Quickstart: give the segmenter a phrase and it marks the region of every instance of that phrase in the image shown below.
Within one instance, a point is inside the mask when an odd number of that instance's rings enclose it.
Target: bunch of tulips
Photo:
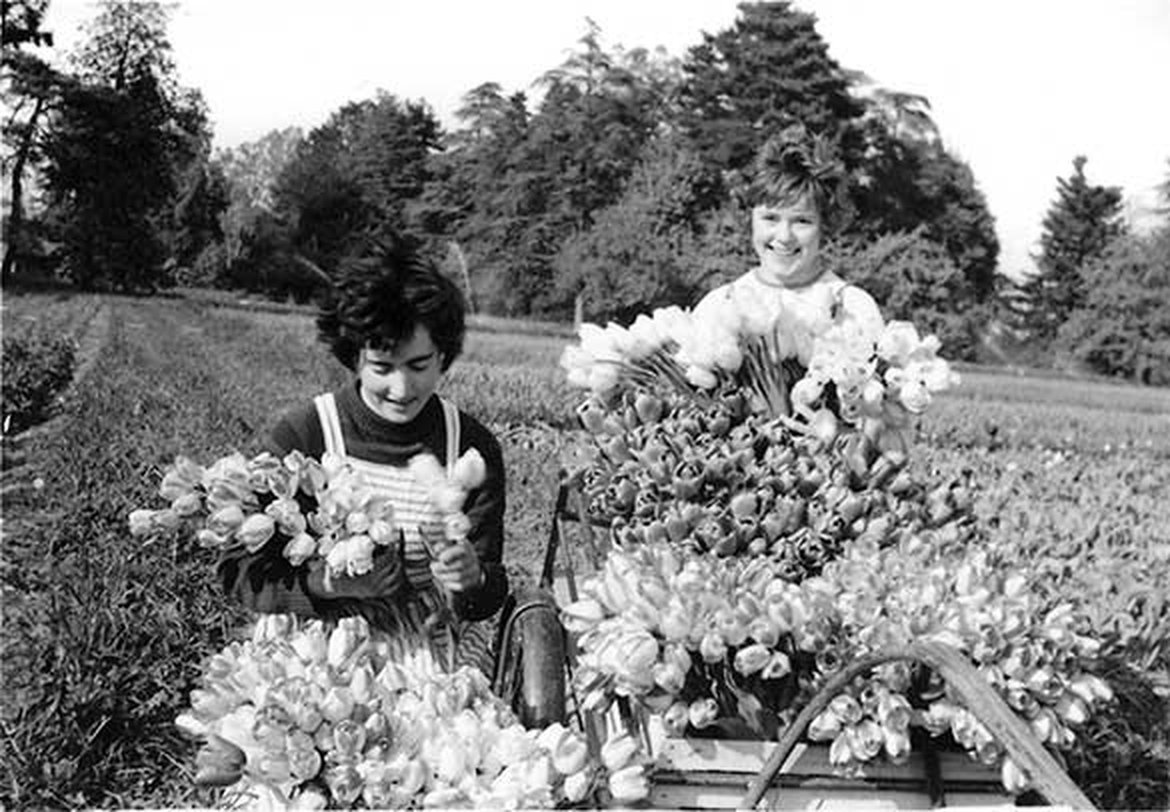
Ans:
[[[249,459],[237,451],[204,466],[183,455],[167,468],[160,482],[159,495],[170,504],[162,509],[140,508],[129,513],[130,534],[150,540],[182,530],[192,531],[199,546],[220,550],[242,547],[253,553],[269,545],[278,545],[284,557],[297,567],[314,558],[323,559],[330,576],[359,576],[371,570],[375,548],[400,541],[391,502],[373,488],[346,462],[327,453],[320,462],[294,451],[281,458],[265,451]]]
[[[675,395],[653,395],[643,392],[629,395],[631,403],[607,411],[591,399],[579,410],[583,423],[591,432],[593,447],[590,462],[573,473],[592,521],[608,525],[615,539],[625,544],[661,540],[723,556],[746,555],[770,557],[793,581],[816,573],[854,539],[873,540],[884,545],[926,527],[958,542],[973,533],[971,486],[961,478],[928,487],[911,474],[906,453],[899,448],[883,449],[862,431],[842,429],[831,413],[819,414],[817,423],[803,426],[748,412],[744,396],[733,391],[706,405]]]
[[[775,316],[749,301],[728,299],[727,304],[693,312],[671,306],[638,316],[628,328],[612,323],[604,327],[587,323],[579,328],[579,343],[567,347],[560,360],[570,384],[586,389],[603,401],[624,389],[664,386],[697,399],[733,387],[750,398],[752,410],[776,417],[796,414],[808,418],[821,407],[831,407],[838,417],[855,426],[896,425],[929,407],[933,394],[955,386],[959,377],[937,353],[940,344],[934,336],[921,337],[913,324],[902,321],[864,325],[839,311],[831,325],[817,333],[809,332],[800,313],[783,313]]]
[[[191,709],[176,720],[181,728],[204,742],[197,756],[197,783],[226,787],[234,799],[257,806],[308,808],[454,808],[545,808],[585,801],[612,785],[628,799],[635,765],[610,759],[613,774],[589,754],[584,737],[558,724],[539,730],[526,730],[491,691],[486,678],[476,669],[443,670],[423,642],[372,633],[363,618],[344,618],[331,628],[318,620],[305,621],[282,615],[266,615],[257,623],[252,639],[233,643],[208,661],[199,688],[191,693]]]
[[[865,655],[924,640],[947,643],[966,656],[1049,748],[1066,749],[1095,706],[1113,696],[1107,684],[1091,672],[1098,647],[1086,615],[1071,602],[1055,603],[1020,574],[1008,574],[990,555],[938,543],[933,530],[924,530],[882,548],[874,541],[854,542],[819,574],[794,583],[777,563],[765,557],[721,557],[680,548],[663,540],[613,548],[601,570],[583,584],[586,597],[564,608],[564,623],[578,638],[582,654],[575,684],[587,709],[603,710],[621,696],[661,718],[667,735],[710,735],[773,738],[842,665]],[[809,738],[830,743],[830,760],[844,772],[855,771],[879,755],[896,763],[909,756],[911,726],[951,739],[984,764],[1000,768],[1008,790],[1026,789],[1025,778],[976,716],[978,709],[965,708],[928,667],[899,662],[879,666],[833,700],[809,727]]]

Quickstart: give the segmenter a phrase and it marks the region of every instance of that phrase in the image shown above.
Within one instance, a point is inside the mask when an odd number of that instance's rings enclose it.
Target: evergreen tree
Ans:
[[[847,132],[847,124],[862,115],[863,107],[849,92],[849,77],[828,54],[828,47],[815,28],[815,16],[794,9],[788,1],[741,3],[740,14],[733,27],[713,35],[704,33],[703,42],[691,48],[682,65],[684,77],[681,93],[684,125],[703,161],[723,170],[744,168],[764,140],[790,123],[801,122],[812,131],[836,138]],[[857,145],[846,136],[846,162],[854,165],[853,148]]]
[[[1058,350],[1097,373],[1122,376],[1153,385],[1170,385],[1170,226],[1163,226],[1147,236],[1125,235],[1109,244],[1101,256],[1089,260],[1084,269],[1086,288],[1084,300],[1059,328],[1056,342]]]
[[[467,256],[477,296],[491,310],[511,314],[568,312],[574,294],[556,281],[553,262],[567,238],[588,230],[599,212],[615,202],[640,159],[643,147],[658,129],[674,100],[673,63],[646,52],[604,48],[599,28],[591,22],[579,46],[563,63],[540,78],[545,93],[535,112],[528,113],[523,95],[504,96],[498,85],[484,84],[467,95],[459,117],[464,126],[448,140],[449,152],[438,160],[442,189],[427,192],[424,220],[433,234],[436,227],[461,245]]]
[[[466,93],[456,116],[461,126],[444,139],[445,150],[431,158],[431,180],[416,204],[412,218],[430,240],[433,253],[447,255],[453,250],[472,275],[469,298],[475,305],[499,312],[526,312],[529,296],[521,279],[517,278],[517,242],[530,218],[538,216],[542,198],[536,185],[531,183],[520,161],[530,117],[523,92],[506,95],[498,84],[489,81]]]
[[[1112,241],[1125,230],[1121,219],[1122,199],[1121,189],[1090,184],[1084,174],[1085,156],[1079,156],[1073,160],[1074,171],[1070,177],[1058,179],[1058,196],[1044,219],[1038,273],[1020,287],[1029,310],[1028,326],[1034,333],[1049,338],[1072,312],[1084,304],[1087,288],[1084,272],[1086,263],[1101,256]]]
[[[90,37],[73,59],[79,73],[65,82],[45,139],[46,179],[53,219],[64,247],[67,275],[80,287],[146,291],[171,282],[169,259],[180,246],[189,256],[197,250],[182,220],[204,179],[198,165],[207,160],[211,138],[204,105],[198,93],[181,88],[177,83],[165,29],[168,14],[158,2],[106,3],[90,29]]]
[[[52,46],[52,33],[41,29],[48,0],[5,0],[0,6],[0,23],[2,46],[0,57],[0,95],[9,114],[3,126],[2,176],[8,179],[8,209],[4,214],[4,250],[0,279],[7,283],[17,271],[18,262],[34,253],[32,229],[26,217],[24,181],[28,171],[38,165],[41,158],[40,144],[46,115],[57,97],[60,75],[38,56],[22,49],[28,47]]]
[[[274,188],[275,209],[289,228],[289,243],[296,256],[327,273],[358,241],[385,231],[402,232],[408,229],[408,205],[422,194],[430,175],[430,155],[441,143],[441,129],[430,107],[422,102],[405,102],[381,90],[374,99],[348,103],[330,116],[329,121],[311,131],[282,169]]]

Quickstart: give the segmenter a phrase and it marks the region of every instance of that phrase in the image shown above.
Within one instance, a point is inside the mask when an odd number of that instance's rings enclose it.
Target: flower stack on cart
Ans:
[[[819,692],[851,662],[918,643],[942,643],[957,651],[1049,751],[1064,750],[1110,688],[1092,672],[1098,644],[1076,604],[1045,593],[1025,573],[1000,565],[973,513],[973,483],[962,478],[930,483],[913,474],[908,439],[915,421],[959,377],[938,353],[939,343],[906,322],[862,323],[841,310],[819,331],[805,329],[801,313],[770,314],[751,302],[729,298],[723,306],[690,311],[669,306],[638,317],[628,327],[585,324],[561,360],[570,382],[588,391],[578,413],[590,437],[587,460],[570,473],[570,485],[580,496],[580,521],[603,528],[606,553],[562,615],[577,650],[573,687],[578,703],[642,773],[641,791],[656,805],[714,805],[714,796],[671,793],[655,777],[703,767],[702,756],[683,766],[671,759],[683,751],[714,759],[712,740],[724,742],[753,774],[760,771],[762,749],[743,748],[746,739],[774,743]],[[1014,760],[980,716],[932,667],[898,659],[882,663],[846,682],[803,731],[839,776],[879,776],[914,759],[922,741],[955,752],[1001,782],[1005,795],[1025,792],[1036,778]],[[742,796],[749,775],[743,775],[732,796]]]

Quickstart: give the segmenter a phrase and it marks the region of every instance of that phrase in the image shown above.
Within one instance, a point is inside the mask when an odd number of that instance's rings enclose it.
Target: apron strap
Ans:
[[[323,433],[326,453],[331,453],[343,458],[347,455],[344,439],[342,434],[337,406],[333,393],[329,392],[314,397],[314,401]]]
[[[440,397],[440,401],[444,414],[446,442],[446,468],[448,476],[452,474],[459,455],[460,437],[460,420],[457,407],[450,401]]]

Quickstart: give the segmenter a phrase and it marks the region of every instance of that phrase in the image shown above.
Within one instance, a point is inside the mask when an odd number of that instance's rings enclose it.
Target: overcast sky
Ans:
[[[1165,101],[1170,73],[1170,0],[795,0],[796,7],[814,13],[831,55],[844,67],[865,72],[881,86],[927,96],[947,147],[970,165],[994,215],[1001,244],[1000,272],[1017,273],[1037,250],[1042,219],[1055,196],[1057,178],[1071,174],[1073,157],[1084,153],[1089,181],[1123,187],[1131,215],[1148,223],[1155,187],[1170,171],[1170,105]],[[371,97],[380,87],[404,99],[425,99],[448,128],[464,93],[484,81],[496,81],[507,91],[527,90],[542,73],[562,63],[586,30],[586,16],[600,25],[605,47],[663,46],[677,57],[707,33],[730,28],[737,16],[735,0],[332,0],[186,0],[177,4],[169,31],[181,83],[201,90],[209,106],[217,147],[231,147],[293,124],[309,130],[346,102]],[[59,52],[75,45],[77,25],[97,14],[90,0],[51,0],[47,27],[56,32]]]

